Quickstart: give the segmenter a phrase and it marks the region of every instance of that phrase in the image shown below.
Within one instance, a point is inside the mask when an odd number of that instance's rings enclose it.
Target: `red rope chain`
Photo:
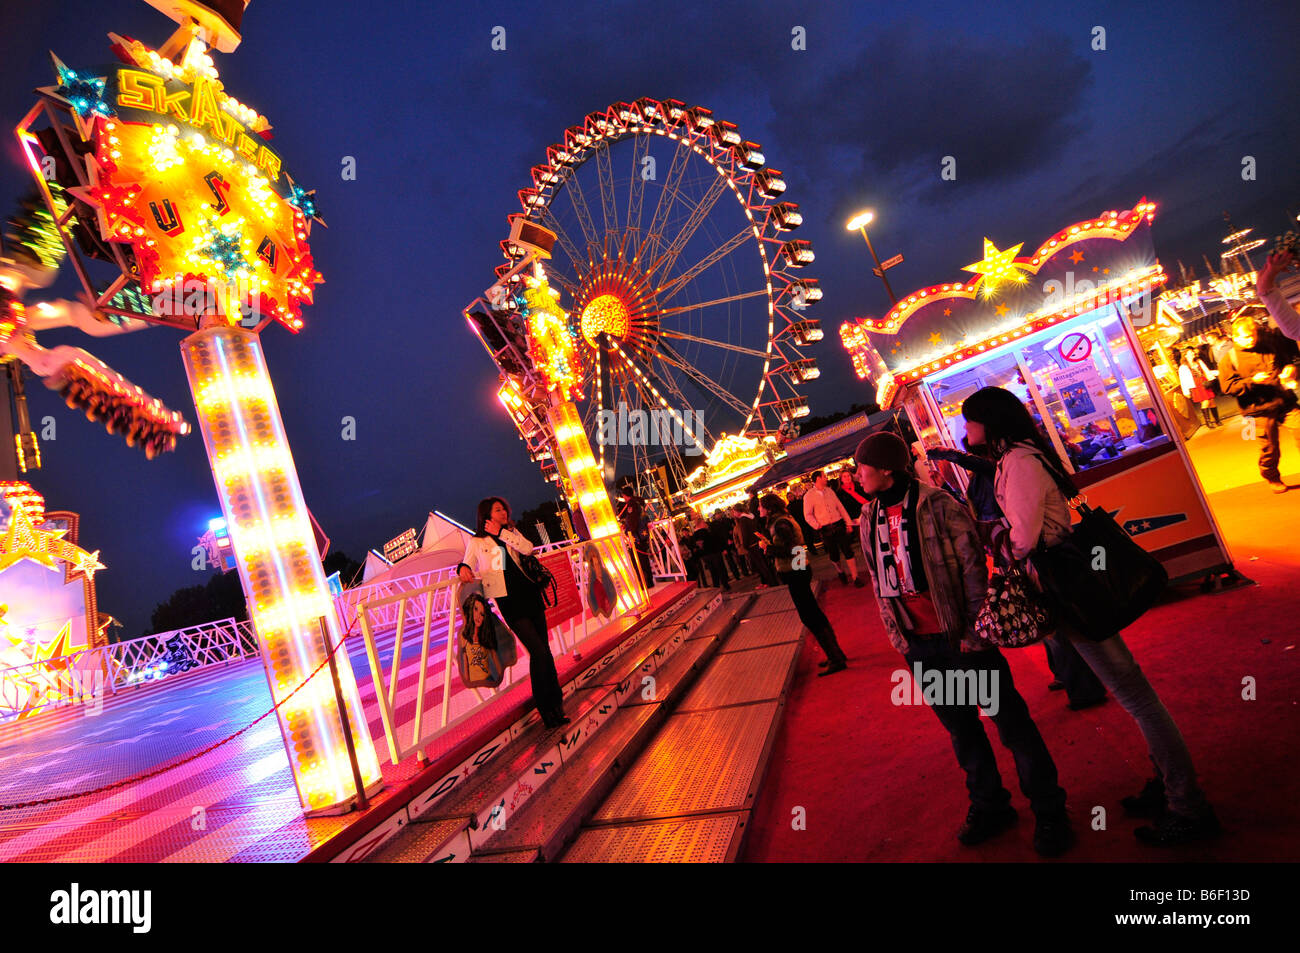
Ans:
[[[351,634],[356,624],[355,618],[353,623],[316,668],[296,687],[271,709],[235,733],[195,753],[159,768],[86,791],[12,804],[0,804],[0,811],[15,810],[57,803],[98,794],[143,781],[165,773],[199,758],[235,739],[275,712],[286,702],[309,683],[329,662]]]

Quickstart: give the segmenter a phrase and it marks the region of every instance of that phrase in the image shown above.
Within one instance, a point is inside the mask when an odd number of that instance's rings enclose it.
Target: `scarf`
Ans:
[[[918,592],[917,579],[923,592],[926,588],[924,569],[920,564],[919,548],[912,545],[919,488],[918,481],[910,480],[906,483],[899,483],[877,496],[875,519],[875,555],[876,567],[875,580],[878,597],[895,597]],[[888,508],[902,502],[903,506],[899,530],[900,552],[894,552],[889,531]]]

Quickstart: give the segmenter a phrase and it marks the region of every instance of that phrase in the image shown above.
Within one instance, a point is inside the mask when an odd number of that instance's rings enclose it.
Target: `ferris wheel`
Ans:
[[[735,124],[715,118],[708,108],[645,98],[589,114],[546,151],[546,161],[531,168],[532,185],[518,192],[523,211],[515,217],[553,231],[557,240],[543,271],[551,288],[559,290],[580,358],[579,406],[584,426],[607,479],[633,471],[640,485],[649,467],[666,462],[679,487],[724,436],[774,440],[783,425],[809,412],[798,385],[819,375],[816,362],[802,351],[823,336],[818,322],[802,313],[823,295],[817,281],[800,273],[814,258],[810,242],[791,237],[802,221],[797,203],[781,199],[786,187],[781,172],[768,167],[758,144],[742,138]],[[509,274],[528,252],[508,239],[498,275]]]

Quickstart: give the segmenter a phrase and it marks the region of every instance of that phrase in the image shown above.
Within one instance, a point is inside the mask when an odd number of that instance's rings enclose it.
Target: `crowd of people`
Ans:
[[[756,500],[757,516],[744,505],[695,522],[688,538],[692,574],[702,583],[728,588],[731,580],[751,571],[761,575],[760,586],[772,586],[773,574],[788,587],[798,615],[823,649],[822,675],[844,670],[849,661],[813,591],[809,559],[819,538],[845,586],[851,581],[870,590],[890,642],[913,672],[993,681],[999,695],[988,719],[1014,757],[1020,787],[1035,816],[1034,847],[1044,857],[1065,854],[1075,839],[1055,761],[1014,682],[1003,652],[976,636],[975,622],[987,596],[991,568],[1034,567],[1042,555],[1067,546],[1071,521],[1065,492],[1073,486],[1055,451],[1028,408],[1009,390],[986,386],[963,402],[967,450],[929,449],[927,458],[947,461],[967,470],[971,477],[964,496],[920,476],[914,448],[894,432],[880,431],[865,438],[855,451],[855,469],[837,475],[813,474],[809,486],[784,486]],[[1145,738],[1154,773],[1141,792],[1119,800],[1125,812],[1152,822],[1135,830],[1139,841],[1155,846],[1172,846],[1211,838],[1221,833],[1217,817],[1197,779],[1192,757],[1177,725],[1118,631],[1099,631],[1059,608],[1044,644],[1055,687],[1064,691],[1073,710],[1115,699]],[[965,776],[971,806],[956,836],[963,845],[978,845],[1013,826],[1017,820],[974,698],[946,698],[930,706],[951,738],[954,754]]]
[[[1245,304],[1219,325],[1185,341],[1173,351],[1179,393],[1200,414],[1202,424],[1210,430],[1223,426],[1217,397],[1234,397],[1243,417],[1253,421],[1253,437],[1260,442],[1258,463],[1261,476],[1277,494],[1292,488],[1281,479],[1282,431],[1289,431],[1296,446],[1300,450],[1300,401],[1297,397],[1297,381],[1300,370],[1300,316],[1276,284],[1279,276],[1296,265],[1295,254],[1286,248],[1273,252],[1257,276],[1256,291],[1258,304]]]

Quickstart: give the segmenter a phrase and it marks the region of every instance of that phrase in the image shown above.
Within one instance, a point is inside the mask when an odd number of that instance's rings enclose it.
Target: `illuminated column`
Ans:
[[[570,504],[581,511],[605,569],[614,581],[617,589],[617,607],[620,612],[641,608],[648,600],[634,564],[623,541],[601,471],[595,459],[576,407],[571,401],[555,399],[554,403],[548,408],[547,415],[556,439],[556,461],[571,487]]]
[[[253,624],[260,640],[273,699],[278,704],[326,660],[317,618],[325,616],[332,645],[341,636],[258,335],[238,327],[222,326],[201,330],[182,341],[183,358]],[[355,784],[328,664],[277,713],[301,803],[306,813],[339,813],[355,798]],[[363,783],[368,793],[383,783],[346,650],[341,649],[334,655]]]

